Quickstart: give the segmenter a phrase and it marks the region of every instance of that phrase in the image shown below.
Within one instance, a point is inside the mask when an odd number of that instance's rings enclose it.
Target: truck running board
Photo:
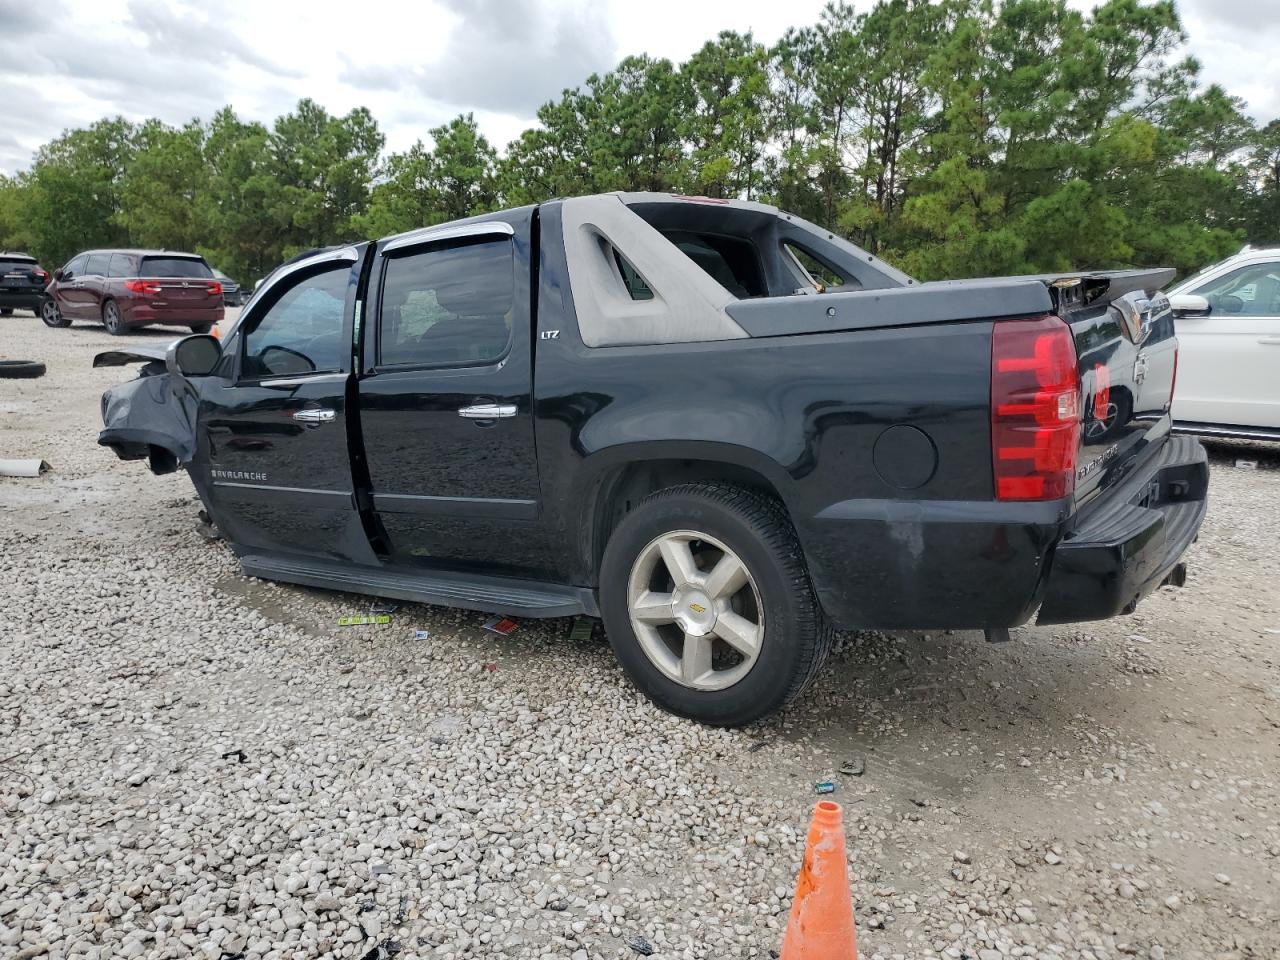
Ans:
[[[532,618],[549,618],[579,615],[599,616],[594,591],[586,588],[531,581],[436,571],[412,571],[370,567],[306,558],[249,554],[239,558],[244,572],[250,576],[314,587],[451,607]]]

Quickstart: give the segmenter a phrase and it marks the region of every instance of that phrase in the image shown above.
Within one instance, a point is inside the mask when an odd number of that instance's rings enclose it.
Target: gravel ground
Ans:
[[[630,958],[648,941],[659,958],[768,958],[780,943],[816,781],[834,779],[843,806],[864,958],[1268,958],[1280,956],[1280,507],[1280,452],[1270,447],[1215,445],[1210,514],[1184,590],[1162,589],[1129,618],[1074,628],[1023,628],[1009,645],[988,645],[975,633],[847,636],[815,689],[787,713],[744,731],[711,730],[659,713],[629,688],[601,638],[571,642],[568,621],[524,622],[510,639],[481,632],[482,616],[408,604],[384,627],[338,628],[339,615],[367,612],[369,600],[244,579],[226,547],[195,535],[195,497],[184,474],[159,478],[95,445],[100,390],[132,373],[88,368],[92,353],[121,343],[90,324],[54,331],[23,314],[0,322],[0,355],[48,361],[44,379],[0,382],[0,455],[44,457],[53,469],[39,479],[0,481],[0,957],[481,957]]]

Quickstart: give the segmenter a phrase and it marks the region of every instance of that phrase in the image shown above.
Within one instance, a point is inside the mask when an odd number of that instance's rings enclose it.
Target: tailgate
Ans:
[[[1173,279],[1173,270],[1153,269],[1045,277],[1060,316],[1069,323],[1075,343],[1081,381],[1083,426],[1076,476],[1076,503],[1082,506],[1125,479],[1159,448],[1170,429],[1169,413],[1175,378],[1177,342],[1168,300],[1159,289]]]
[[[222,296],[220,284],[212,280],[200,280],[156,279],[149,281],[160,288],[150,300],[150,305],[158,310],[173,309],[187,310],[216,307],[222,304]]]

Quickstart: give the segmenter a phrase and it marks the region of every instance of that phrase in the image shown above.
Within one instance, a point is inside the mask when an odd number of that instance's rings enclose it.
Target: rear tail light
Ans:
[[[208,291],[211,295],[222,295],[224,289],[220,281],[211,281],[206,284]]]
[[[152,281],[134,279],[125,281],[125,289],[131,292],[149,295],[159,294],[163,289],[160,284]]]
[[[1034,319],[998,322],[993,327],[991,381],[992,452],[996,494],[998,500],[1050,500],[1065,497],[1074,490],[1075,471],[1082,428],[1080,380],[1073,337],[1069,325],[1054,315]]]
[[[33,278],[39,281],[47,281],[49,276],[48,273],[41,269],[37,269],[33,271]]]

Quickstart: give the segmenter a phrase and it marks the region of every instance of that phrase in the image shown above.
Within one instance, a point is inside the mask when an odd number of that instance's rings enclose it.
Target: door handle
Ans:
[[[296,411],[292,416],[295,421],[306,423],[326,423],[334,421],[336,417],[335,411],[331,409],[321,409],[310,408]]]
[[[460,417],[476,420],[491,420],[514,417],[517,413],[517,408],[515,404],[482,403],[461,408],[457,411]]]
[[[1269,336],[1260,338],[1258,342],[1261,344],[1274,345],[1280,345],[1280,336]]]

